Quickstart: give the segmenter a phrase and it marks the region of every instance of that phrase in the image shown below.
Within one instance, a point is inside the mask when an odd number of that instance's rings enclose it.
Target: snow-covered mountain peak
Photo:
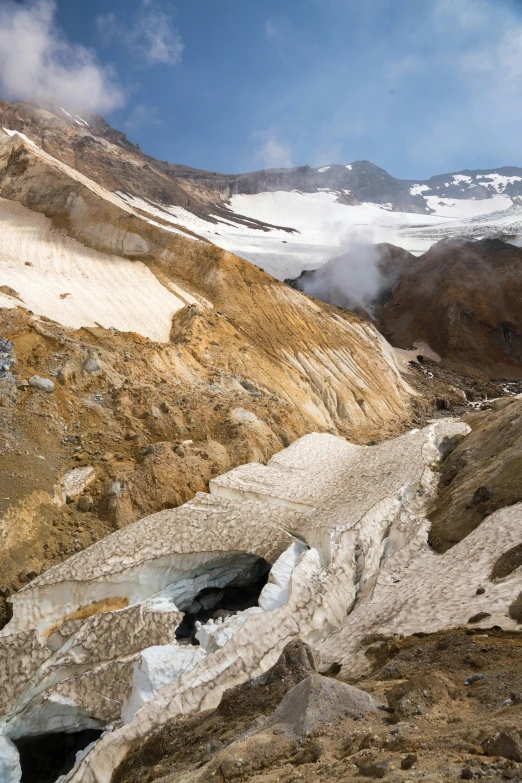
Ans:
[[[427,180],[400,180],[367,160],[264,170],[230,175],[206,171],[154,159],[97,116],[80,117],[67,107],[42,110],[27,104],[0,103],[0,126],[21,132],[48,153],[103,185],[108,191],[117,192],[127,203],[149,218],[182,233],[203,238],[256,264],[280,279],[297,277],[303,270],[314,269],[345,252],[353,240],[394,244],[418,255],[443,238],[460,236],[470,240],[498,236],[512,240],[522,233],[522,169],[510,166],[487,170],[467,170],[434,176]]]

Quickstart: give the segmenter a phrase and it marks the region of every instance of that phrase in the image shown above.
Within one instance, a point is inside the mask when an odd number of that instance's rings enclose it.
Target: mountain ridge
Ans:
[[[360,201],[372,200],[376,203],[387,203],[389,195],[404,196],[404,201],[390,202],[394,210],[407,204],[414,210],[431,211],[422,195],[404,192],[414,187],[424,187],[427,194],[444,197],[463,198],[467,188],[458,187],[463,182],[450,182],[443,188],[436,183],[459,177],[486,179],[493,174],[516,179],[516,182],[474,184],[478,189],[476,199],[489,198],[500,190],[516,197],[522,194],[522,167],[510,165],[483,169],[465,169],[433,175],[428,178],[398,178],[390,174],[383,168],[368,160],[357,160],[350,163],[332,163],[316,167],[308,165],[262,169],[231,174],[201,169],[183,164],[160,160],[142,151],[139,145],[131,142],[123,132],[115,129],[101,116],[88,114],[88,121],[59,107],[43,108],[31,103],[10,103],[0,100],[0,122],[4,125],[9,122],[15,126],[9,129],[25,132],[35,143],[43,142],[43,149],[49,143],[51,134],[60,124],[74,130],[77,137],[75,153],[79,161],[83,158],[82,144],[88,144],[88,137],[101,138],[129,152],[154,165],[159,173],[173,174],[180,179],[197,185],[204,182],[221,184],[224,197],[239,194],[243,195],[260,192],[254,185],[263,185],[267,190],[292,188],[299,185],[299,189],[309,193],[306,188],[321,187],[321,183],[331,189],[335,183],[342,189],[352,184],[356,192],[354,197]],[[375,183],[394,187],[397,193],[375,192]],[[209,185],[210,193],[215,189]],[[442,190],[435,195],[434,190]]]

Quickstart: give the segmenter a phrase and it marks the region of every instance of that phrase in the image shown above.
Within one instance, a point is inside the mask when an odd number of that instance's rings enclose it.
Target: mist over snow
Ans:
[[[124,94],[110,68],[101,66],[92,50],[80,44],[68,42],[57,26],[55,19],[57,7],[55,0],[33,0],[22,5],[14,0],[0,0],[0,89],[3,97],[12,100],[34,100],[40,102],[54,101],[67,107],[94,112],[110,111],[124,104]]]
[[[371,243],[370,238],[362,234],[344,238],[341,243],[343,250],[342,254],[332,259],[311,274],[303,275],[299,285],[304,292],[332,305],[347,308],[361,307],[371,313],[373,303],[384,285],[384,281],[379,267],[380,255],[377,246]]]

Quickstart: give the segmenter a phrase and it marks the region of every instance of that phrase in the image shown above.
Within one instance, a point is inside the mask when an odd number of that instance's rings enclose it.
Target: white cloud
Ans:
[[[111,70],[101,66],[92,51],[81,45],[67,41],[55,24],[56,0],[35,0],[22,4],[9,0],[3,0],[0,6],[0,88],[7,99],[32,99],[42,101],[52,100],[64,105],[86,111],[108,111],[124,104],[124,95]]]
[[[178,31],[173,23],[172,15],[162,8],[153,0],[142,0],[139,14],[133,24],[129,26],[120,22],[114,13],[108,13],[97,18],[97,24],[100,35],[107,42],[112,38],[118,38],[138,52],[143,60],[150,65],[175,65],[181,62],[184,46]]]
[[[278,138],[277,133],[272,128],[265,131],[257,132],[252,136],[257,148],[254,155],[255,160],[260,162],[263,168],[283,168],[292,167],[292,151],[290,146]]]

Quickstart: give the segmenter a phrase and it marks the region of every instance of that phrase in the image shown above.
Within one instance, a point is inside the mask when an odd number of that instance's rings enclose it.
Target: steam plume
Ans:
[[[326,263],[312,274],[305,274],[299,282],[299,287],[305,292],[332,305],[350,308],[361,307],[370,312],[373,304],[385,282],[379,268],[380,255],[377,247],[366,238],[360,235],[347,238],[342,244],[344,252]]]

